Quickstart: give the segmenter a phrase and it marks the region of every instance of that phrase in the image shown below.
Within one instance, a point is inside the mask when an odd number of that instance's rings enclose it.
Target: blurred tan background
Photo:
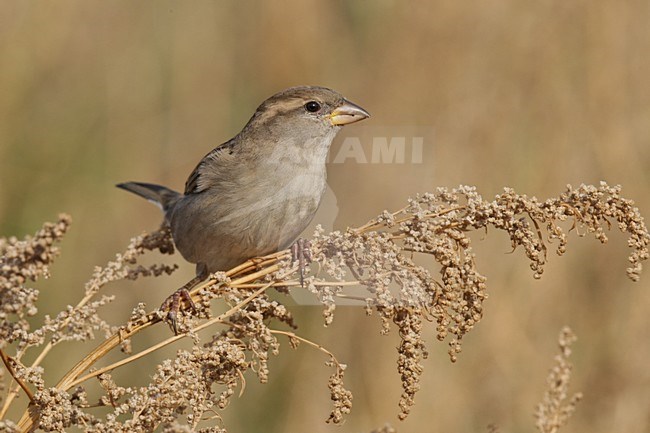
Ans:
[[[296,0],[279,3],[243,1],[145,2],[32,1],[0,3],[0,234],[23,236],[64,210],[75,220],[49,281],[42,282],[41,313],[53,314],[79,299],[94,266],[104,264],[126,245],[130,237],[160,224],[158,209],[113,187],[118,181],[149,181],[181,189],[187,175],[206,152],[238,132],[262,100],[287,86],[318,83],[336,89],[371,112],[367,127],[421,126],[434,129],[434,140],[425,141],[423,164],[336,164],[329,167],[331,193],[316,222],[330,218],[336,228],[361,224],[384,209],[401,208],[409,195],[444,185],[473,184],[488,198],[506,186],[543,198],[560,193],[567,183],[620,183],[646,216],[650,213],[650,4],[645,0],[611,1],[481,2],[313,1]],[[634,285],[625,278],[627,248],[623,236],[612,233],[610,244],[601,247],[594,239],[572,237],[565,258],[552,257],[542,280],[536,282],[519,252],[510,255],[506,237],[493,233],[475,245],[479,267],[489,279],[490,296],[482,323],[468,336],[458,363],[449,364],[446,345],[435,341],[433,327],[429,330],[430,356],[412,415],[404,422],[397,421],[400,386],[396,368],[396,336],[379,337],[379,324],[358,308],[339,308],[333,327],[324,331],[318,308],[295,306],[300,332],[329,348],[349,365],[346,377],[355,397],[353,411],[342,428],[324,424],[329,410],[326,359],[308,348],[285,349],[271,364],[271,383],[260,387],[251,376],[246,392],[223,413],[230,432],[367,432],[390,421],[400,432],[480,432],[493,422],[505,432],[534,431],[533,406],[541,399],[560,327],[570,325],[580,338],[574,349],[575,374],[572,389],[586,394],[565,432],[650,432],[650,295],[650,274]],[[120,323],[139,300],[154,306],[194,273],[193,268],[174,255],[182,269],[172,277],[113,285],[106,290],[119,298],[104,315]],[[60,347],[45,365],[55,379],[90,345]],[[143,361],[135,377],[116,373],[117,378],[135,384],[150,370]]]

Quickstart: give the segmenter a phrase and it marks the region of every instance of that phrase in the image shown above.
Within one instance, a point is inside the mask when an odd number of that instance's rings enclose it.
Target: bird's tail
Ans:
[[[170,210],[181,196],[181,194],[166,187],[154,184],[135,182],[126,182],[115,185],[119,188],[129,191],[142,197],[155,204],[162,209],[165,214]]]

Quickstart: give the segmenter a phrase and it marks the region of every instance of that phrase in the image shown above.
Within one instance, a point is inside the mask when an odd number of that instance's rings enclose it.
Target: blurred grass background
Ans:
[[[53,278],[40,284],[42,313],[53,314],[78,299],[93,268],[112,258],[133,236],[160,224],[158,209],[113,187],[118,181],[150,181],[181,189],[188,173],[208,150],[236,134],[262,100],[287,86],[318,83],[336,89],[373,113],[367,125],[433,127],[436,139],[425,144],[423,165],[335,164],[329,168],[331,192],[316,221],[334,217],[335,228],[361,224],[382,210],[401,208],[408,196],[443,185],[474,184],[488,198],[506,186],[543,198],[560,193],[567,183],[620,183],[645,215],[650,215],[650,3],[644,0],[519,2],[515,1],[325,1],[252,2],[242,1],[150,2],[25,1],[0,3],[0,234],[23,236],[63,211],[73,214],[74,226],[62,246],[64,252],[52,270]],[[308,348],[286,349],[271,364],[271,384],[259,387],[251,377],[245,394],[223,413],[229,432],[343,431],[364,433],[391,421],[400,433],[431,431],[476,432],[495,422],[506,432],[533,431],[532,408],[541,398],[561,325],[570,325],[576,333],[574,389],[586,394],[566,432],[650,432],[650,319],[649,274],[637,285],[626,280],[625,239],[615,233],[604,248],[592,239],[571,239],[566,257],[552,259],[542,280],[535,282],[519,252],[508,256],[509,242],[494,232],[485,239],[476,237],[479,268],[489,277],[490,296],[483,321],[468,337],[458,363],[452,366],[430,328],[430,355],[415,408],[405,423],[396,421],[400,389],[396,366],[396,336],[379,337],[379,324],[358,308],[340,308],[331,330],[323,330],[320,311],[313,307],[295,307],[301,333],[329,348],[348,364],[347,381],[355,396],[353,411],[343,428],[324,424],[329,408],[325,359]],[[119,297],[105,316],[124,321],[138,300],[154,306],[193,274],[193,267],[185,263],[175,276],[112,286],[107,290]],[[53,381],[91,345],[55,349],[45,366]],[[152,369],[142,360],[131,374],[115,373],[126,383],[138,384]]]

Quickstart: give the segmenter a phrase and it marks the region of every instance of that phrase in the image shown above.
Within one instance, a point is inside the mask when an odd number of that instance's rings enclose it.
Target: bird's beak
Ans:
[[[339,126],[353,123],[370,117],[370,114],[365,110],[359,106],[349,101],[344,100],[344,103],[333,111],[328,117],[332,125]]]

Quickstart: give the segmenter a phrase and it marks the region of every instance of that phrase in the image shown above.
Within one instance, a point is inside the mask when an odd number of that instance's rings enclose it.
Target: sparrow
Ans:
[[[196,276],[166,299],[161,307],[176,334],[176,317],[182,299],[194,307],[188,291],[216,271],[225,271],[247,260],[282,250],[292,245],[311,221],[317,211],[326,187],[326,158],[333,140],[343,126],[368,118],[368,112],[329,88],[314,86],[300,86],[284,90],[265,100],[238,134],[212,150],[203,157],[188,177],[183,194],[160,185],[137,182],[119,183],[118,187],[139,195],[159,206],[164,214],[164,225],[169,227],[176,247],[186,261],[196,264]]]

